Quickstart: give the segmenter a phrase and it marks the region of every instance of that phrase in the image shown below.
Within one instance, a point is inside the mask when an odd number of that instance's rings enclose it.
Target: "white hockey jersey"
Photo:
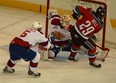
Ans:
[[[17,44],[24,47],[31,47],[36,45],[37,44],[41,44],[46,47],[49,48],[50,47],[50,43],[46,37],[45,38],[44,34],[38,31],[34,28],[30,28],[28,29],[22,33],[19,37],[14,38],[12,41],[12,43]]]
[[[66,30],[61,26],[60,21],[60,17],[57,13],[53,13],[55,14],[52,14],[52,16],[50,20],[50,34],[53,35],[54,39],[55,37],[55,41],[63,41],[67,40],[71,38],[70,33],[68,30]]]

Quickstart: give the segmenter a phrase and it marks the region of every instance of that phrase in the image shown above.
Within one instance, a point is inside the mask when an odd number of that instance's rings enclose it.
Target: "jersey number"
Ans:
[[[27,30],[21,34],[20,37],[25,37],[27,34],[28,33],[32,32],[29,30]]]
[[[94,31],[94,27],[92,26],[90,21],[86,21],[85,25],[84,23],[79,26],[80,30],[82,30],[82,33],[85,35],[87,35],[93,31]]]

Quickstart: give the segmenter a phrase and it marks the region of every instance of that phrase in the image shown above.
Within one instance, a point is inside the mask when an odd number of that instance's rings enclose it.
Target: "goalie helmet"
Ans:
[[[31,27],[35,28],[39,31],[43,30],[42,29],[42,27],[40,23],[41,22],[33,22],[31,26]]]
[[[61,27],[62,25],[64,28],[69,26],[71,22],[71,19],[69,15],[63,15],[60,20]]]
[[[96,15],[101,21],[105,15],[106,9],[101,6],[97,8],[96,13]]]

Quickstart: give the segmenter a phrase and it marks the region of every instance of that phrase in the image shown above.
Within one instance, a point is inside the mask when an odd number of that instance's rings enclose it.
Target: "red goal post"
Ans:
[[[104,59],[106,57],[108,52],[109,52],[109,49],[105,47],[105,43],[106,33],[106,27],[107,13],[107,4],[103,2],[94,0],[51,0],[47,0],[47,4],[46,15],[46,25],[45,34],[47,38],[48,34],[48,29],[49,25],[49,21],[48,17],[49,19],[48,15],[49,9],[55,9],[59,12],[57,13],[63,14],[61,13],[67,14],[71,14],[72,13],[72,9],[69,9],[68,6],[73,5],[74,7],[74,4],[75,4],[75,5],[79,4],[80,6],[79,2],[80,3],[83,3],[81,5],[87,6],[89,6],[86,4],[89,4],[90,7],[91,4],[96,6],[97,5],[101,5],[105,7],[106,11],[105,17],[104,20],[104,27],[103,28],[100,37],[101,35],[101,42],[100,40],[101,44],[96,46],[101,49],[102,50],[103,50],[107,51],[106,56],[105,54]],[[63,1],[67,1],[64,3],[63,5]],[[66,6],[62,9],[63,6],[62,5]],[[58,5],[60,6],[62,7],[58,7]],[[72,3],[74,2],[75,3],[71,4]],[[54,2],[56,1],[57,3]],[[84,5],[85,3],[86,5]]]

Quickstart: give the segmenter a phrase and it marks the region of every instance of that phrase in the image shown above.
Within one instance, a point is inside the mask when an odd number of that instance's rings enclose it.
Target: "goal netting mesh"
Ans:
[[[101,49],[104,50],[104,48],[108,47],[109,48],[112,46],[113,47],[116,41],[115,38],[115,32],[114,32],[110,22],[109,13],[108,14],[109,10],[109,3],[104,0],[49,0],[49,10],[47,11],[53,11],[57,12],[56,11],[61,15],[68,14],[71,18],[72,12],[72,11],[76,5],[78,5],[86,7],[93,8],[93,10],[95,10],[100,6],[105,6],[105,7],[107,11],[106,16],[104,20],[104,27],[100,32],[96,34],[98,42],[97,40],[97,42]],[[76,23],[75,22],[72,17],[72,24]],[[103,58],[105,56],[104,54]],[[105,50],[107,50],[106,48]],[[49,23],[48,24],[49,26]]]

